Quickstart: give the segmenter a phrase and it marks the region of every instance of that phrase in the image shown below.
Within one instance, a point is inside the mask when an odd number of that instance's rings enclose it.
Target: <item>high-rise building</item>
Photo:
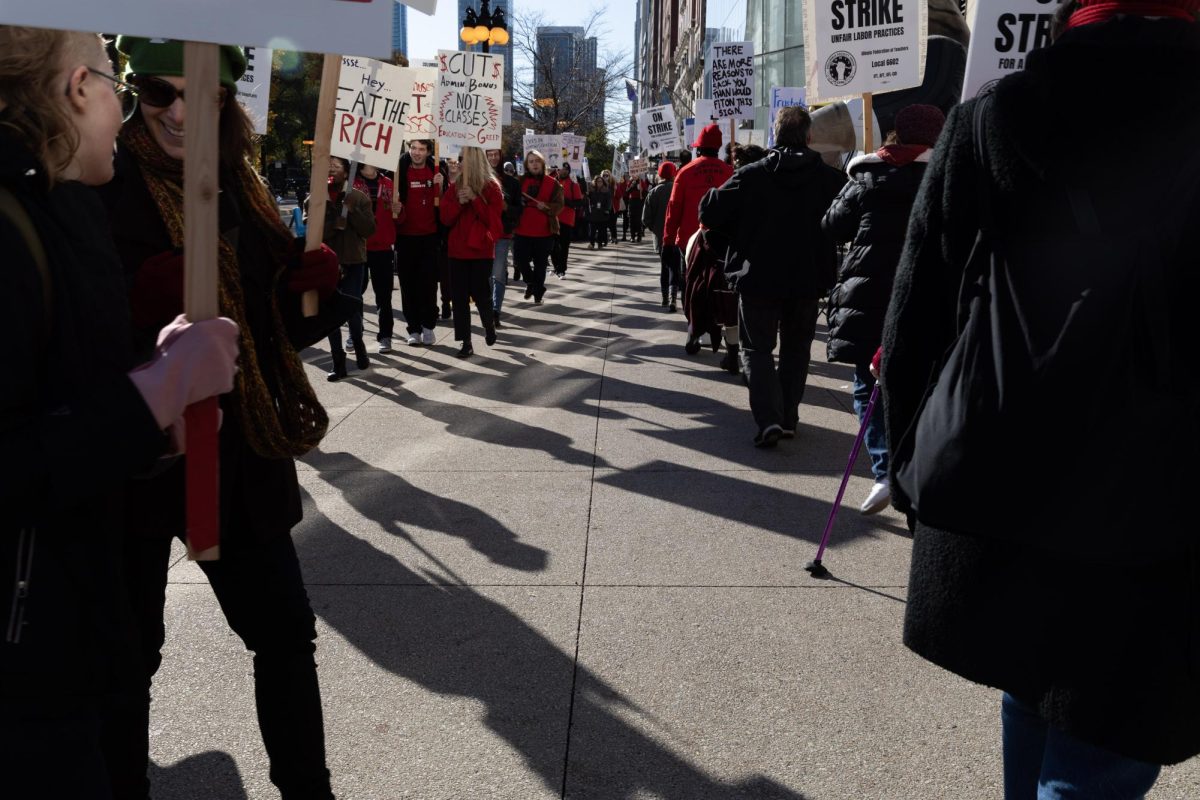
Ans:
[[[505,64],[505,89],[506,95],[511,96],[514,70],[512,54],[512,47],[511,43],[507,45],[493,45],[488,48],[490,53],[503,55]],[[460,29],[468,7],[478,12],[480,4],[479,0],[458,0],[458,15],[456,23],[456,31]],[[515,0],[503,0],[499,2],[492,2],[489,7],[494,10],[499,8],[503,10],[506,22],[509,26],[510,37],[512,33],[512,11]],[[458,40],[458,48],[467,50],[467,45]],[[470,46],[473,50],[479,46]],[[436,55],[432,53],[428,57]]]
[[[407,7],[396,2],[393,12],[392,39],[392,48],[393,52],[399,52],[409,56],[408,46],[407,25]]]
[[[550,26],[537,28],[537,38],[534,89],[539,104],[557,101],[560,107],[571,116],[570,125],[581,135],[603,126],[605,118],[605,84],[607,77],[598,65],[598,40],[596,36],[588,37],[583,27]]]

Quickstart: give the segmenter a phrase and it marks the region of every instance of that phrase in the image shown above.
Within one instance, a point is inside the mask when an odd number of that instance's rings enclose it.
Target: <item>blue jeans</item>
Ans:
[[[342,265],[338,289],[344,294],[352,296],[361,300],[363,296],[367,274],[366,263]],[[363,337],[363,319],[360,306],[358,312],[351,315],[348,321],[351,337],[354,341],[361,341]],[[344,351],[341,335],[341,326],[330,333],[328,339],[332,352]]]
[[[495,254],[493,263],[491,279],[493,311],[499,314],[504,297],[508,278],[507,273],[507,261],[512,248],[513,240],[509,238],[502,238],[495,241]]]
[[[1083,742],[1046,724],[1032,707],[1006,693],[1002,700],[1002,711],[1005,800],[1141,800],[1154,784],[1160,772],[1160,766],[1131,759]]]
[[[881,401],[877,400],[871,419],[867,426],[864,443],[870,456],[872,473],[877,482],[885,479],[888,474],[888,457],[885,422]],[[853,381],[853,404],[854,410],[861,424],[869,404],[870,397],[876,382],[869,369],[870,365],[867,363],[856,366]]]

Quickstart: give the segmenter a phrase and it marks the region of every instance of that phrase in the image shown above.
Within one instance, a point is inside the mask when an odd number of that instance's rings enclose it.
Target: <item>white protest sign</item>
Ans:
[[[246,49],[247,69],[243,76],[238,80],[237,97],[251,119],[255,133],[259,135],[266,134],[268,126],[273,51],[265,48],[252,47]]]
[[[586,146],[586,137],[568,133],[562,135],[562,148],[564,161],[570,165],[574,174],[579,174],[582,168]]]
[[[1053,17],[1062,0],[973,0],[969,23],[971,38],[963,87],[962,100],[967,100],[990,88],[1004,76],[1023,69],[1026,57],[1030,51],[1049,45]]]
[[[767,147],[775,147],[774,135],[775,121],[779,109],[792,106],[801,106],[807,108],[805,87],[771,87],[769,126],[767,130]]]
[[[756,145],[765,149],[768,145],[767,130],[752,129],[741,133],[746,137],[746,143],[752,145]]]
[[[382,57],[390,56],[394,0],[206,0],[94,0],[88,3],[71,0],[0,0],[0,23],[82,31],[114,31],[129,35],[324,53],[360,53]],[[407,0],[404,4],[432,14],[435,0]]]
[[[920,86],[923,79],[925,42],[928,23],[928,4],[914,0],[819,0],[805,4],[805,71],[808,102],[829,102],[869,93],[881,93]]]
[[[669,105],[646,108],[638,113],[639,140],[645,152],[651,155],[664,154],[678,149],[679,133],[673,108]]]
[[[403,87],[407,87],[409,102],[404,121],[403,138],[405,142],[421,139],[431,140],[436,138],[437,132],[434,104],[438,78],[436,68],[422,68],[399,68],[399,79]]]
[[[343,56],[339,76],[334,126],[330,149],[331,155],[389,170],[396,170],[402,148],[403,127],[407,118],[410,99],[410,87],[404,84],[401,68],[365,57]]]
[[[696,120],[693,116],[684,119],[683,132],[684,149],[689,149],[695,140],[696,132]]]
[[[562,161],[562,135],[525,135],[523,139],[523,156],[528,154],[532,150],[536,150],[544,156],[546,162],[545,166],[548,170],[560,168]]]
[[[697,127],[702,128],[711,122],[717,121],[713,101],[710,99],[705,99],[701,98],[696,100],[695,119]]]
[[[711,66],[713,111],[712,116],[718,119],[734,118],[741,119],[753,119],[756,100],[756,87],[753,42],[726,42],[712,44],[709,56]]]
[[[438,50],[437,139],[443,143],[489,148],[499,147],[501,140],[503,105],[504,60],[502,55],[448,50]]]
[[[649,170],[649,161],[645,158],[635,158],[629,162],[629,176],[635,180],[642,178]]]

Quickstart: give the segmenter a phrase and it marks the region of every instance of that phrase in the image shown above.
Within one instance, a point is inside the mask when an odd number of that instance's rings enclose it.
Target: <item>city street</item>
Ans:
[[[523,284],[510,285],[498,344],[487,348],[475,315],[475,358],[459,362],[451,328],[443,322],[435,346],[375,355],[372,294],[366,294],[371,371],[327,384],[328,351],[311,349],[302,354],[331,419],[326,440],[299,464],[306,517],[294,533],[320,632],[317,649],[333,788],[344,800],[537,800],[930,799],[1000,800],[999,693],[968,683],[917,658],[900,644],[911,539],[899,514],[862,517],[856,507],[872,483],[864,454],[856,468],[826,561],[835,578],[816,581],[802,567],[812,559],[858,427],[850,409],[850,368],[827,363],[820,331],[798,436],[773,450],[755,450],[745,387],[716,366],[722,354],[684,355],[684,318],[659,307],[658,261],[648,237],[643,245],[619,244],[597,253],[575,244],[566,280],[550,279],[544,306],[521,300]],[[156,798],[276,799],[255,717],[251,657],[227,625],[199,569],[178,551],[168,590],[168,641],[155,689],[151,736]],[[1200,796],[1200,764],[1166,770],[1151,799],[1181,800]]]

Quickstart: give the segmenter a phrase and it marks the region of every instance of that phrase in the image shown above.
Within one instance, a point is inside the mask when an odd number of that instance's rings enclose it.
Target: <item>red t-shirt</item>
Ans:
[[[434,205],[434,199],[437,195],[437,188],[433,185],[434,171],[427,162],[425,167],[418,168],[411,166],[407,173],[408,189],[403,211],[397,222],[396,231],[398,235],[409,236],[431,235],[437,232],[437,210]]]

